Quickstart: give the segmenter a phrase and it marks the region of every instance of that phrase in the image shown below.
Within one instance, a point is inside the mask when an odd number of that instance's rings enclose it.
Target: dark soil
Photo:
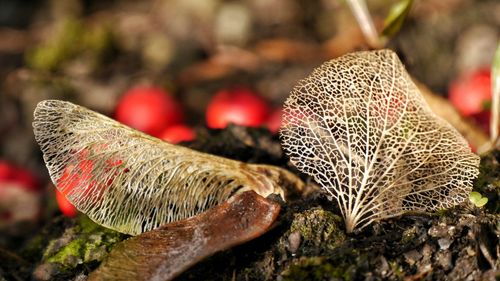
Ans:
[[[477,208],[469,202],[450,210],[424,215],[408,215],[376,223],[360,231],[350,234],[345,233],[342,219],[336,206],[320,193],[312,193],[305,198],[295,199],[284,203],[279,219],[271,230],[259,238],[237,247],[217,254],[201,262],[180,276],[179,280],[430,280],[494,280],[499,273],[500,259],[498,259],[500,226],[498,211],[500,194],[497,177],[500,166],[496,157],[500,152],[496,151],[482,158],[482,176],[476,181],[475,189],[491,200],[484,208]],[[2,252],[2,275],[8,280],[24,280],[33,274],[37,280],[68,280],[82,277],[95,269],[114,243],[126,237],[110,230],[103,229],[83,217],[77,220],[71,220],[60,217],[53,220],[20,251]],[[276,138],[263,130],[232,126],[225,130],[205,131],[211,142],[201,139],[188,145],[196,148],[203,147],[205,151],[244,161],[273,164],[287,167],[287,163],[279,148],[272,149],[277,142]],[[79,241],[84,245],[75,253],[63,249]],[[95,242],[97,237],[104,252],[92,252]],[[256,151],[251,154],[244,151]],[[92,258],[86,257],[91,252]]]

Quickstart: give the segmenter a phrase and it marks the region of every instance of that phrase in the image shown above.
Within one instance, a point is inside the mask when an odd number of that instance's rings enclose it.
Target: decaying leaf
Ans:
[[[157,229],[142,234],[127,240],[115,246],[110,254],[97,270],[89,276],[89,280],[170,280],[205,257],[253,239],[265,233],[271,226],[279,214],[280,207],[278,203],[264,198],[251,191],[248,191],[235,196],[228,201],[194,217],[164,225]]]
[[[170,144],[136,131],[100,114],[70,103],[56,100],[47,100],[39,103],[34,114],[35,118],[33,122],[35,137],[40,146],[52,180],[59,190],[81,211],[100,224],[118,231],[134,235],[153,229],[163,224],[187,218],[197,214],[225,201],[233,195],[246,191],[251,190],[264,197],[274,193],[283,195],[282,184],[293,182],[299,189],[303,183],[292,174],[280,168],[264,165],[254,165],[202,153],[183,147]]]
[[[431,211],[456,205],[467,199],[472,187],[472,182],[478,173],[479,157],[472,153],[466,141],[454,128],[431,111],[394,52],[387,50],[352,53],[325,63],[314,71],[311,75],[298,83],[285,103],[283,126],[281,132],[284,149],[298,169],[312,176],[337,202],[345,219],[346,228],[349,233],[357,227],[362,228],[376,220],[400,215],[408,211]]]

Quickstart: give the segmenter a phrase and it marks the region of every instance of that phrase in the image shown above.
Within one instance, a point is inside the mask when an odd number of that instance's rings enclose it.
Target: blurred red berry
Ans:
[[[39,218],[41,207],[41,194],[38,192],[32,192],[20,183],[12,182],[0,182],[0,229],[4,226],[13,224],[22,221],[34,221]]]
[[[21,168],[17,168],[15,171],[14,180],[32,191],[39,191],[40,187],[40,185],[38,181],[33,175],[31,172]]]
[[[487,111],[486,111],[471,115],[471,117],[479,126],[485,133],[489,134],[491,117],[491,111],[489,110]]]
[[[213,128],[225,128],[230,122],[238,125],[254,127],[261,126],[266,121],[270,111],[269,107],[266,101],[251,90],[242,88],[234,88],[236,89],[222,90],[216,93],[207,107],[206,118],[208,127]]]
[[[66,166],[61,177],[57,181],[57,185],[60,190],[56,190],[56,200],[60,210],[66,217],[75,217],[78,211],[66,197],[73,192],[76,188],[78,192],[86,196],[94,189],[97,184],[96,180],[92,180],[92,174],[95,164],[92,160],[83,160],[78,163],[79,164]]]
[[[267,128],[274,134],[278,133],[279,130],[281,126],[282,113],[282,109],[281,108],[277,108],[272,111],[267,120],[266,123]]]
[[[16,183],[18,186],[30,191],[39,191],[40,185],[38,181],[33,174],[29,171],[23,168],[14,166],[14,165],[5,161],[0,160],[0,183],[4,182]]]
[[[175,125],[170,127],[169,127],[163,131],[163,132],[160,136],[161,139],[170,143],[176,144],[180,142],[187,141],[191,141],[195,139],[195,133],[193,129],[185,125]]]
[[[90,192],[96,185],[97,183],[93,178],[92,173],[95,165],[93,161],[89,160],[82,160],[76,165],[70,165],[66,166],[61,177],[57,181],[57,185],[64,195],[71,194],[74,189],[78,189],[79,193],[83,192],[83,194]]]
[[[117,105],[115,112],[115,116],[116,120],[131,127],[151,135],[157,137],[162,133],[164,129],[170,126],[183,122],[183,112],[178,102],[173,99],[166,91],[156,87],[138,87],[130,90],[123,94]]]
[[[103,196],[104,192],[113,182],[115,176],[109,176],[110,169],[123,169],[122,172],[127,173],[128,169],[122,165],[124,164],[123,160],[116,158],[110,158],[104,162],[108,165],[103,167],[102,168],[107,175],[107,178],[96,178],[95,173],[96,164],[95,162],[86,158],[90,152],[87,150],[83,150],[76,154],[78,160],[78,164],[71,164],[66,166],[61,176],[57,181],[58,191],[57,189],[56,198],[61,212],[66,215],[71,216],[72,212],[70,207],[67,206],[72,204],[65,198],[75,192],[79,198],[84,198],[92,197],[92,200],[100,200],[101,196]],[[105,149],[105,146],[95,150]],[[113,170],[116,174],[119,170]]]
[[[75,217],[77,214],[77,209],[66,199],[65,195],[58,190],[56,190],[56,200],[60,210],[63,214],[64,215],[68,217]]]
[[[41,206],[40,193],[40,184],[31,172],[23,168],[15,166],[9,162],[0,160],[0,227],[22,221],[33,221],[38,218]]]
[[[460,113],[464,116],[471,116],[482,112],[489,111],[492,97],[491,86],[491,70],[484,69],[477,71],[458,77],[450,86],[448,96],[449,100]]]
[[[5,179],[10,179],[11,176],[14,168],[12,168],[14,167],[5,161],[0,160],[0,181],[7,180]]]

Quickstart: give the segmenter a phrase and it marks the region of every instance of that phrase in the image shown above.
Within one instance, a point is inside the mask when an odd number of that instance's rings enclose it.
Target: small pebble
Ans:
[[[477,254],[476,253],[474,249],[471,249],[473,248],[469,246],[469,247],[466,248],[466,251],[469,256],[473,256]]]
[[[416,250],[412,250],[403,254],[407,263],[410,265],[412,265],[414,264],[421,259],[423,255],[417,251]]]
[[[288,238],[288,247],[290,252],[294,255],[297,251],[300,245],[301,241],[301,237],[300,232],[296,231],[290,234]]]
[[[443,269],[447,270],[451,269],[453,265],[452,262],[452,256],[450,251],[445,251],[447,252],[438,252],[436,255],[436,259],[438,264],[439,263],[443,268]]]
[[[443,237],[447,237],[451,236],[455,234],[455,227],[453,226],[448,226],[445,224],[441,223],[437,225],[432,227],[428,230],[428,234],[432,237],[439,238]]]
[[[424,261],[430,261],[430,260],[432,257],[433,252],[435,251],[434,246],[429,244],[425,244],[421,252],[423,256]]]
[[[446,238],[442,238],[438,240],[438,244],[439,244],[441,250],[447,250],[450,246],[452,242],[452,241]]]
[[[387,274],[390,269],[389,265],[386,258],[383,256],[379,256],[377,264],[377,269],[380,273],[383,276],[387,275]]]
[[[53,280],[54,276],[61,272],[61,267],[59,264],[51,263],[42,263],[42,264],[36,267],[33,273],[32,277],[36,280]]]

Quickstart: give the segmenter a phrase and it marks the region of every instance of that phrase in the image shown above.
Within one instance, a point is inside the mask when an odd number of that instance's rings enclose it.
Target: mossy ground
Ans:
[[[500,150],[496,150],[483,156],[481,160],[480,173],[477,179],[474,184],[474,190],[480,193],[484,197],[488,197],[488,202],[485,207],[484,207],[487,213],[496,214],[500,214]]]
[[[116,243],[128,237],[125,235],[98,225],[85,216],[81,215],[57,237],[46,242],[41,258],[34,269],[33,274],[33,278],[39,280],[65,280],[77,274],[87,274],[98,266],[98,265]],[[36,244],[43,243],[41,237],[37,236],[28,243],[29,247],[37,247]]]
[[[481,278],[489,280],[500,273],[494,269],[500,267],[500,261],[497,256],[500,231],[498,207],[500,175],[499,152],[495,151],[482,157],[481,166],[481,173],[473,188],[489,198],[488,204],[482,208],[475,207],[470,201],[454,208],[426,215],[408,215],[379,222],[359,232],[346,235],[339,210],[322,195],[315,194],[287,203],[276,227],[264,236],[239,247],[216,255],[199,264],[181,276],[179,280],[197,280],[201,278],[208,280],[401,280],[405,279],[416,280],[476,280]]]
[[[324,196],[318,193],[312,193],[305,197],[286,202],[275,226],[266,234],[245,244],[217,254],[201,262],[181,275],[178,280],[401,280],[467,280],[492,280],[499,273],[493,268],[500,268],[500,263],[497,254],[500,230],[498,208],[500,168],[497,157],[500,153],[494,152],[483,157],[481,167],[481,175],[475,183],[474,189],[489,198],[488,205],[479,209],[469,202],[455,208],[426,215],[408,215],[379,222],[361,231],[346,235],[339,210]],[[23,270],[25,274],[39,280],[69,280],[85,275],[96,268],[115,243],[124,240],[126,236],[99,226],[87,218],[81,216],[77,219],[58,219],[47,227],[50,231],[34,236],[19,255],[27,261],[32,261],[36,266]],[[207,136],[213,140],[202,145],[192,144],[214,153],[218,151],[208,143],[220,146],[216,139],[224,138],[224,154],[233,151],[249,151],[260,143],[272,144],[266,148],[261,148],[260,153],[235,153],[225,156],[244,161],[270,163],[288,167],[287,163],[279,152],[270,153],[273,144],[278,141],[262,130],[231,127],[221,131],[207,131]]]

